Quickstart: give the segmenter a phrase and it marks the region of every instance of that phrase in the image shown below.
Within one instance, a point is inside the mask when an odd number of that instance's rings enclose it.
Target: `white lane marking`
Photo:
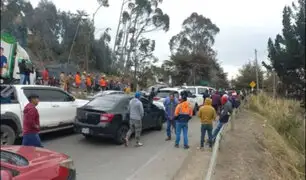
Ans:
[[[169,148],[172,144],[170,144],[170,143],[166,146],[152,157],[144,164],[137,169],[127,178],[125,179],[128,180],[133,180],[134,177],[139,173],[146,167],[160,156],[165,150]]]

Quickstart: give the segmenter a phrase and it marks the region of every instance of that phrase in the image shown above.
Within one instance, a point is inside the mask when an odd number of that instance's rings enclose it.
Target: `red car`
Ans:
[[[76,180],[76,171],[73,165],[73,162],[70,157],[64,154],[55,152],[47,149],[25,146],[1,146],[1,180]]]

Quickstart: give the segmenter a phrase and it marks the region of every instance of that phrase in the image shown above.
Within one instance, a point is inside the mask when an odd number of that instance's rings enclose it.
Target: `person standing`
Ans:
[[[47,68],[45,68],[42,74],[43,84],[44,85],[48,85],[49,83],[49,72]]]
[[[81,77],[80,72],[77,72],[75,76],[75,84],[76,88],[80,88],[81,84]]]
[[[26,68],[26,64],[24,59],[23,58],[19,64],[19,70],[20,80],[20,84],[25,84],[26,80],[25,82],[26,76],[25,78]]]
[[[218,113],[219,112],[219,108],[221,104],[221,97],[218,91],[216,91],[212,96],[212,105],[216,112]]]
[[[1,47],[1,52],[0,67],[0,74],[1,78],[4,72],[4,69],[8,68],[7,67],[7,58],[4,54],[4,49],[5,48]]]
[[[66,81],[65,73],[63,72],[61,72],[60,77],[60,86],[64,91],[65,89],[65,79]]]
[[[105,79],[105,78],[104,74],[101,78],[99,83],[102,91],[105,91],[106,89],[107,83]]]
[[[40,136],[39,138],[40,124],[39,115],[38,111],[36,107],[38,105],[39,101],[39,96],[35,94],[31,94],[33,95],[28,96],[29,103],[25,106],[23,113],[23,136],[22,145],[27,146],[43,147],[41,143]]]
[[[181,131],[183,131],[184,144],[184,148],[187,149],[189,149],[188,140],[188,123],[191,118],[192,118],[193,112],[193,111],[188,101],[187,100],[187,93],[183,91],[181,94],[182,100],[182,102],[176,106],[175,112],[176,126],[176,134],[175,147],[177,147],[178,149],[179,146]]]
[[[200,145],[200,149],[204,149],[204,141],[206,132],[207,130],[208,136],[208,143],[210,148],[212,148],[212,138],[213,122],[216,118],[216,112],[214,108],[212,106],[212,99],[208,98],[206,98],[203,106],[199,108],[198,117],[200,118],[201,122],[201,130]]]
[[[87,93],[91,93],[92,81],[91,76],[89,73],[86,78],[86,81]]]
[[[127,133],[125,140],[125,146],[128,146],[129,140],[130,137],[133,132],[135,132],[136,144],[138,147],[143,145],[140,141],[140,137],[142,129],[142,119],[144,115],[144,111],[142,102],[140,100],[141,93],[140,92],[136,92],[134,98],[130,100],[129,105],[129,113],[130,123],[129,121],[130,126],[129,130]]]
[[[212,138],[213,142],[214,142],[216,137],[221,129],[223,125],[227,123],[231,114],[232,114],[233,110],[231,102],[228,99],[228,97],[225,93],[221,98],[221,102],[222,106],[220,115],[218,123],[216,127],[213,131]]]
[[[203,102],[205,102],[205,99],[209,97],[209,95],[210,97],[209,92],[207,88],[203,94]]]
[[[167,136],[166,141],[172,140],[171,139],[171,126],[174,130],[176,129],[174,117],[175,109],[178,104],[178,100],[175,98],[173,93],[171,93],[170,96],[165,99],[164,104],[166,113],[167,121],[167,130],[166,128]],[[175,130],[174,132],[176,132]]]

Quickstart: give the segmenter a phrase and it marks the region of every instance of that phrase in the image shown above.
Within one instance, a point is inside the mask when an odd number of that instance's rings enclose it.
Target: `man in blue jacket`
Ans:
[[[171,126],[175,131],[175,119],[174,121],[175,113],[175,109],[178,104],[179,103],[177,99],[175,98],[173,93],[172,93],[165,99],[164,103],[167,119],[167,130],[166,128],[167,136],[166,141],[172,140],[171,139]]]

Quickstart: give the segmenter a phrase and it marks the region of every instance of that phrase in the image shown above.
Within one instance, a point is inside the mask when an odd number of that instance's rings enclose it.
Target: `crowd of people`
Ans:
[[[204,142],[206,131],[208,135],[207,143],[211,149],[216,137],[220,131],[223,125],[227,123],[232,113],[234,108],[238,108],[240,104],[240,101],[244,99],[244,93],[241,91],[237,91],[227,92],[220,90],[210,94],[207,92],[203,94],[203,105],[199,109],[198,114],[197,114],[200,119],[201,123],[201,130],[200,145],[199,149],[204,149]],[[183,143],[185,149],[189,149],[188,136],[188,121],[192,118],[193,114],[193,110],[187,100],[187,94],[183,91],[180,102],[173,94],[169,95],[164,102],[165,110],[167,119],[166,140],[167,141],[171,140],[171,129],[174,129],[176,138],[174,146],[178,148],[180,143],[181,133],[183,133]],[[141,124],[141,120],[144,114],[143,106],[140,100],[141,93],[136,91],[135,96],[131,101],[129,105],[130,117],[130,129],[125,139],[125,145],[128,146],[131,133],[135,131],[136,146],[140,146],[144,145],[140,142]],[[213,122],[218,119],[217,125],[214,129]]]
[[[208,139],[206,142],[211,149],[216,137],[224,124],[228,122],[234,108],[238,108],[240,104],[240,101],[244,99],[244,93],[237,91],[225,92],[221,90],[209,94],[208,92],[203,94],[203,105],[199,107],[198,116],[201,123],[200,132],[201,130],[200,145],[199,149],[204,149],[206,131],[208,135]],[[167,118],[166,141],[171,140],[172,134],[171,128],[173,129],[176,137],[174,146],[179,149],[181,134],[183,132],[183,145],[184,149],[189,149],[188,136],[188,124],[194,114],[189,102],[187,100],[188,93],[184,91],[180,94],[181,100],[177,99],[173,93],[169,95],[164,102],[166,117]],[[36,95],[29,95],[29,102],[24,111],[23,130],[24,136],[23,141],[23,145],[42,147],[38,133],[39,133],[39,116],[36,107],[37,106],[39,97]],[[136,146],[140,146],[144,145],[140,141],[142,126],[142,119],[144,115],[143,105],[140,99],[142,95],[141,92],[136,92],[134,96],[130,101],[129,106],[129,110],[130,128],[125,137],[125,145],[128,146],[130,137],[132,133],[135,133]],[[78,72],[74,77],[70,74],[66,75],[62,72],[60,79],[60,83],[61,87],[68,90],[70,86],[67,84],[72,82],[75,83],[76,88],[81,88],[82,84],[85,85],[85,89],[94,85],[98,85],[101,90],[114,87],[119,90],[128,89],[122,85],[120,82],[110,84],[102,74],[95,84],[95,79],[89,80],[91,78],[90,74],[86,75],[84,72],[81,76]],[[43,74],[44,84],[48,84],[47,73]],[[215,128],[213,122],[218,120]],[[71,79],[71,82],[70,82],[66,79]]]
[[[71,89],[74,88],[78,91],[83,91],[89,93],[91,93],[95,91],[104,90],[113,90],[124,91],[128,93],[131,91],[131,84],[126,80],[122,78],[123,79],[115,78],[108,78],[103,74],[93,74],[87,73],[84,71],[83,73],[77,72],[75,74],[69,73],[61,72],[59,78],[58,83],[54,82],[54,78],[50,78],[48,69],[46,68],[42,73],[42,78],[40,84],[55,86],[56,86],[57,83],[60,87],[66,91],[71,92]]]

